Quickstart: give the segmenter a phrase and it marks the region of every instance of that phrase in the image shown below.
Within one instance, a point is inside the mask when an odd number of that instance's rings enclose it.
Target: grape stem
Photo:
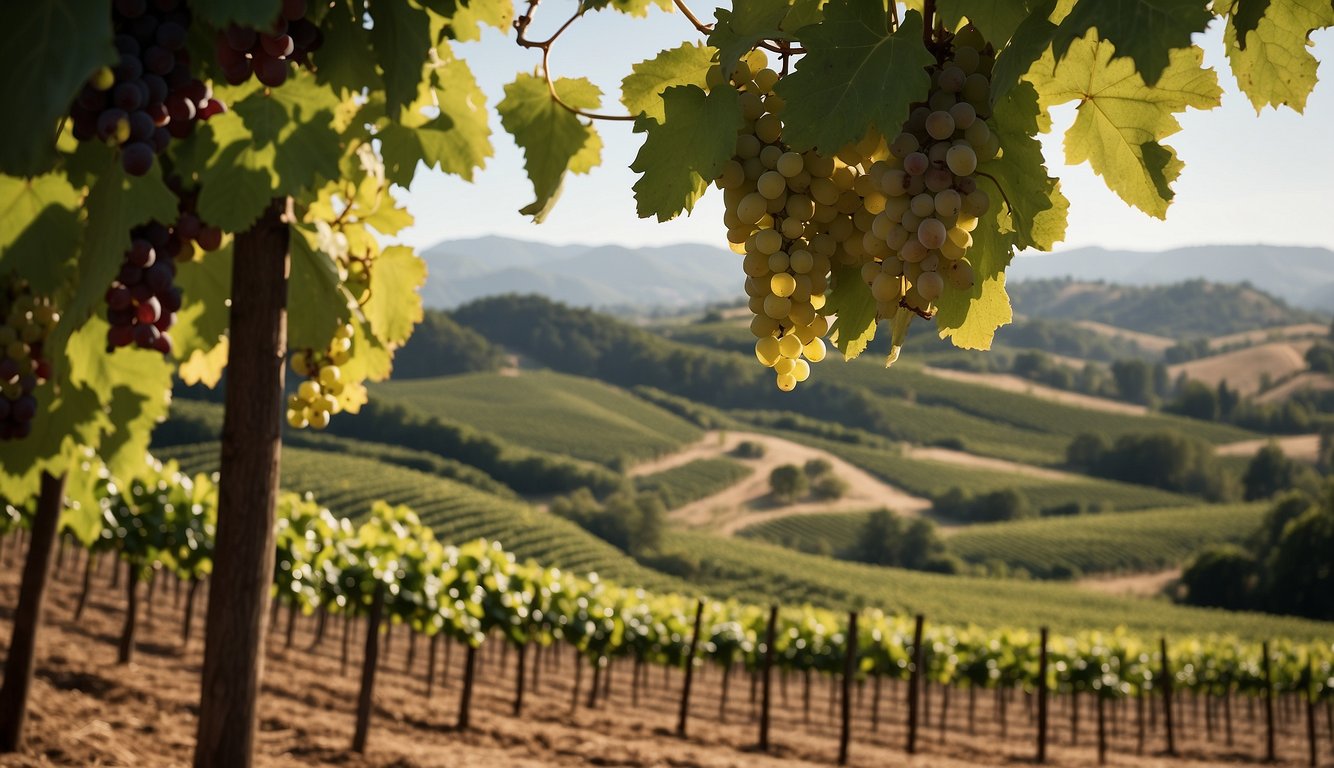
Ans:
[[[566,21],[546,40],[536,41],[527,38],[526,33],[541,0],[529,0],[526,11],[514,20],[514,25],[517,35],[516,41],[521,47],[540,49],[542,53],[541,70],[553,102],[572,114],[592,120],[617,121],[634,121],[638,116],[630,115],[614,115],[590,112],[570,105],[561,98],[556,90],[550,70],[549,61],[551,49],[558,38],[585,13],[586,8],[581,2],[573,15]]]
[[[1016,209],[1009,199],[1003,187],[995,177],[987,173],[980,171],[975,171],[975,175],[981,176],[986,178],[993,182],[1008,208],[1013,212]]]
[[[935,17],[936,5],[935,0],[924,0],[922,13],[923,17],[923,42],[929,49],[932,43],[933,31]]]

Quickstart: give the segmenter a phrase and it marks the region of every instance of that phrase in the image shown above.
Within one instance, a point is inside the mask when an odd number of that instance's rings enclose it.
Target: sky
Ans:
[[[1230,75],[1217,25],[1196,40],[1205,50],[1205,65],[1214,67],[1224,90],[1222,106],[1208,112],[1191,110],[1179,117],[1184,130],[1165,140],[1186,164],[1165,222],[1126,206],[1086,165],[1066,166],[1061,137],[1076,115],[1072,104],[1055,109],[1053,132],[1042,137],[1049,170],[1058,177],[1071,204],[1067,238],[1055,250],[1086,246],[1155,251],[1190,245],[1258,243],[1334,247],[1334,77],[1327,62],[1320,67],[1322,80],[1308,100],[1305,115],[1269,109],[1258,115]],[[457,45],[456,52],[469,63],[488,99],[495,154],[471,184],[440,172],[419,170],[412,189],[402,196],[417,223],[400,236],[404,242],[422,249],[440,241],[495,235],[560,244],[644,246],[683,242],[707,243],[725,247],[721,195],[712,189],[690,215],[665,223],[637,218],[631,187],[638,176],[628,168],[644,136],[632,132],[630,122],[598,122],[604,145],[602,164],[587,175],[570,175],[552,212],[540,226],[517,212],[534,198],[519,149],[501,127],[495,108],[505,86],[519,71],[535,71],[540,54],[515,45],[513,37],[488,29],[481,41]],[[635,19],[609,11],[591,14],[576,22],[552,49],[551,66],[555,77],[587,77],[604,91],[603,111],[620,113],[619,84],[634,63],[698,37],[683,17],[653,10],[647,19]],[[534,40],[565,19],[567,1],[543,7],[531,29]],[[1313,34],[1313,54],[1324,63],[1334,59],[1334,30]]]

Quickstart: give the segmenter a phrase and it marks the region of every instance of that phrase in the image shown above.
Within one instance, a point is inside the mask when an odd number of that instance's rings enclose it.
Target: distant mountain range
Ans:
[[[449,309],[478,298],[507,293],[536,293],[571,305],[607,309],[681,308],[728,300],[739,300],[743,296],[739,257],[724,248],[698,244],[683,244],[637,248],[617,246],[552,245],[493,236],[443,242],[421,252],[431,269],[423,294],[427,306]],[[1218,283],[1247,282],[1298,307],[1334,312],[1334,251],[1321,248],[1258,245],[1254,246],[1202,246],[1158,252],[1139,252],[1088,248],[1017,258],[1008,271],[1011,280],[1062,278],[1132,285],[1163,285],[1199,278]]]
[[[1232,284],[1246,282],[1295,306],[1326,311],[1334,310],[1334,251],[1325,248],[1263,245],[1215,245],[1181,248],[1158,252],[1111,250],[1095,247],[1082,248],[1051,254],[1016,257],[1007,273],[1010,280],[1043,279],[1068,277],[1082,281],[1100,281],[1128,285],[1161,285],[1196,279]]]

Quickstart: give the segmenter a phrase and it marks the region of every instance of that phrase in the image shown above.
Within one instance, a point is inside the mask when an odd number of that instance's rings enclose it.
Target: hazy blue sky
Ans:
[[[1318,32],[1313,52],[1322,62],[1322,80],[1308,101],[1305,115],[1267,109],[1259,116],[1236,87],[1223,55],[1220,30],[1213,29],[1203,37],[1207,65],[1217,68],[1225,91],[1222,106],[1209,112],[1189,112],[1180,118],[1184,129],[1167,141],[1187,164],[1165,223],[1125,206],[1086,166],[1066,166],[1060,141],[1074,114],[1072,105],[1057,111],[1055,131],[1045,138],[1047,160],[1071,202],[1070,225],[1062,248],[1089,245],[1150,250],[1205,243],[1274,243],[1334,247],[1334,78],[1328,62],[1334,55],[1334,33]],[[642,140],[624,121],[597,124],[605,145],[602,165],[586,176],[571,176],[553,212],[543,224],[535,225],[516,211],[533,199],[521,152],[502,130],[493,109],[516,72],[535,69],[538,53],[515,46],[513,38],[491,31],[479,42],[460,45],[457,52],[468,60],[487,96],[492,115],[494,155],[472,185],[436,172],[420,173],[406,202],[418,222],[402,239],[420,248],[442,240],[493,234],[548,242],[641,245],[687,241],[724,245],[720,195],[714,190],[698,204],[693,215],[663,224],[637,218],[630,187],[638,176],[628,169]],[[696,36],[681,15],[654,12],[646,21],[608,12],[591,15],[576,23],[552,51],[552,71],[558,76],[587,77],[604,90],[604,110],[620,112],[619,83],[634,63]],[[537,34],[564,19],[566,2],[541,7],[548,15],[533,25]]]

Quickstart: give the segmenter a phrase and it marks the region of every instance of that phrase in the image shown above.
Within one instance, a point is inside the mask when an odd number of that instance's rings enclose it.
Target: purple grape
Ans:
[[[144,111],[137,111],[130,113],[128,118],[129,128],[129,140],[139,142],[149,140],[152,136],[155,128],[153,119]]]
[[[109,288],[105,298],[108,306],[111,310],[125,309],[130,307],[132,302],[129,289],[122,285],[117,284]]]
[[[252,28],[233,25],[227,28],[223,34],[222,41],[233,51],[241,53],[249,52],[255,45],[257,41],[257,32]]]
[[[187,40],[187,33],[184,26],[174,21],[168,21],[157,27],[156,40],[159,45],[171,51],[183,49]]]
[[[143,176],[151,169],[154,161],[155,153],[153,147],[143,142],[134,142],[125,145],[122,151],[122,165],[126,173],[135,176]]]

